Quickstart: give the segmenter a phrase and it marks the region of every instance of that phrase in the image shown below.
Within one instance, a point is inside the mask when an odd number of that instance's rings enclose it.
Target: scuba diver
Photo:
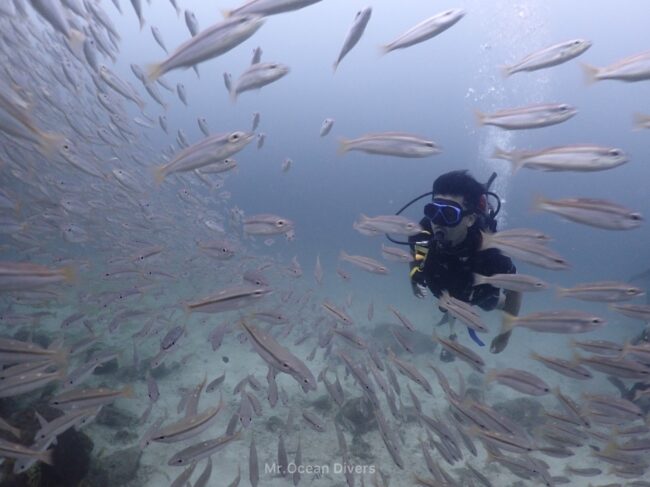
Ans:
[[[416,198],[403,207],[398,213],[425,196],[432,195],[432,201],[424,206],[424,218],[419,222],[424,231],[408,238],[414,260],[410,264],[410,276],[413,293],[420,298],[424,298],[427,286],[435,297],[440,297],[444,289],[453,297],[486,310],[500,309],[514,316],[518,315],[522,299],[521,292],[503,291],[488,284],[474,285],[474,274],[487,275],[517,272],[511,260],[497,249],[480,250],[482,239],[481,232],[496,232],[496,217],[501,205],[499,197],[488,189],[496,176],[494,172],[486,184],[479,183],[465,170],[457,170],[441,175],[434,181],[432,191]],[[506,348],[511,331],[495,336],[490,347],[491,353],[498,353]],[[450,339],[456,339],[448,313],[441,308],[445,314],[438,324],[450,323],[451,332]],[[480,347],[484,345],[472,329],[468,328],[470,336]],[[448,362],[454,359],[453,355],[443,349],[441,359]],[[495,211],[488,202],[489,195],[495,197],[498,205]]]

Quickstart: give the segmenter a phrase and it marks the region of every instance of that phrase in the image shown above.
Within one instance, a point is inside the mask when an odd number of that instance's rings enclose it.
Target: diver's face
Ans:
[[[439,225],[432,222],[432,228],[434,235],[437,233],[441,233],[444,240],[448,242],[453,246],[457,246],[463,242],[467,236],[468,228],[472,226],[475,222],[475,214],[470,214],[464,216],[458,224],[454,226]],[[444,194],[436,194],[433,198],[434,200],[438,199],[452,201],[458,204],[463,210],[467,210],[464,199],[462,196]]]

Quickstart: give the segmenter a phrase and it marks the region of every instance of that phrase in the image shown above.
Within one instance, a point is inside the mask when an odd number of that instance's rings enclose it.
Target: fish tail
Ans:
[[[164,70],[162,63],[157,63],[146,66],[146,77],[148,82],[152,82],[158,79],[163,74]]]
[[[380,56],[383,56],[392,51],[391,47],[388,45],[382,45],[380,46],[379,47],[379,52]]]
[[[232,15],[232,10],[224,9],[221,10],[222,15],[225,19],[230,18]]]
[[[68,40],[70,44],[70,46],[74,52],[81,52],[86,37],[84,33],[78,30],[71,28],[69,32]]]
[[[493,153],[491,157],[495,159],[501,159],[511,161],[512,159],[512,153],[509,152],[502,149],[498,146],[495,146]]]
[[[523,165],[523,159],[520,154],[516,151],[509,152],[500,148],[501,147],[496,146],[492,155],[492,158],[496,159],[500,159],[509,161],[512,165],[512,173],[515,174]]]
[[[568,289],[560,286],[557,286],[556,291],[556,297],[566,297]]]
[[[485,384],[488,384],[496,380],[497,374],[497,370],[495,369],[490,369],[485,376],[484,380]]]
[[[67,283],[72,283],[76,282],[77,278],[76,273],[76,269],[72,266],[68,266],[61,269],[61,270],[64,280]]]
[[[511,66],[503,65],[499,67],[501,74],[503,78],[507,78],[509,77],[513,74]]]
[[[539,195],[536,195],[534,199],[533,210],[536,211],[543,211],[546,201],[543,196]]]
[[[342,155],[348,152],[349,151],[350,143],[348,140],[344,139],[340,139],[339,142],[339,146],[337,152],[338,155]]]
[[[501,334],[509,332],[516,326],[516,316],[506,312],[504,312],[502,316],[502,323]]]
[[[162,165],[156,167],[152,169],[154,179],[157,185],[161,185],[165,178],[167,174],[166,171],[166,165]]]
[[[49,465],[53,465],[54,462],[53,457],[53,449],[49,449],[41,453],[38,458],[41,461]]]
[[[143,16],[139,17],[139,21],[140,31],[142,31],[144,26],[146,22]]]
[[[65,138],[63,135],[55,133],[47,132],[41,132],[38,144],[44,155],[48,157],[54,155]]]
[[[232,103],[235,104],[237,100],[238,94],[236,90],[234,88],[229,91],[231,104]]]
[[[486,283],[485,278],[487,277],[477,273],[473,273],[473,285],[476,286],[481,285]]]
[[[619,448],[615,440],[611,439],[607,445],[605,447],[602,452],[603,455],[611,455],[616,453]]]
[[[333,74],[335,74],[337,70],[339,62],[337,61],[335,62],[334,62],[332,67],[333,69]]]
[[[134,395],[134,389],[132,384],[128,384],[123,388],[121,392],[121,396],[125,398],[132,398]]]
[[[646,115],[639,113],[634,113],[633,118],[634,125],[633,129],[636,131],[644,129],[646,124],[650,121],[650,117]]]
[[[537,353],[534,351],[532,351],[529,353],[529,357],[534,360],[540,360],[541,356]]]
[[[583,70],[584,79],[586,84],[590,85],[598,81],[599,68],[585,63],[580,63]]]
[[[481,241],[480,250],[484,250],[493,247],[492,241],[490,237],[490,233],[489,232],[481,231]]]
[[[482,126],[486,123],[485,122],[486,115],[482,112],[477,109],[475,109],[474,112],[477,124],[477,125]]]
[[[339,260],[345,260],[350,256],[343,250],[341,250],[339,254]]]

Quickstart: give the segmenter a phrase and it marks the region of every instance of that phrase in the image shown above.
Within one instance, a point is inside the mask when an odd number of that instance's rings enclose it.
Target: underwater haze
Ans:
[[[650,182],[650,39],[646,1],[476,0],[437,1],[353,0],[61,0],[0,0],[0,477],[0,486],[391,486],[650,486]],[[487,311],[451,294],[415,296],[408,265],[423,266],[408,238],[424,238],[429,260],[445,250],[436,233],[421,237],[426,205],[432,188],[436,177],[463,169],[484,184],[495,174],[487,200],[496,213],[497,231],[481,239],[511,258],[529,288],[513,290],[512,274],[487,287],[506,300],[522,291],[521,309]],[[506,332],[513,333],[503,351],[491,353],[489,342]]]

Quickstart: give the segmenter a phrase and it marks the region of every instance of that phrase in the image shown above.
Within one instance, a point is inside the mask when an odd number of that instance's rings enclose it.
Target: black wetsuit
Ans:
[[[480,229],[475,225],[468,229],[467,237],[460,246],[448,250],[438,247],[434,243],[430,243],[423,261],[411,264],[419,266],[419,270],[413,271],[411,277],[413,281],[421,285],[426,285],[436,297],[440,297],[443,290],[447,290],[451,296],[461,300],[478,306],[487,311],[492,310],[497,306],[499,299],[499,289],[487,284],[477,286],[473,286],[473,273],[487,276],[504,273],[516,273],[516,269],[511,259],[504,255],[497,249],[479,250],[481,243]],[[420,224],[426,232],[409,237],[412,251],[417,254],[417,247],[416,242],[430,240],[432,228],[429,218],[423,218]]]

